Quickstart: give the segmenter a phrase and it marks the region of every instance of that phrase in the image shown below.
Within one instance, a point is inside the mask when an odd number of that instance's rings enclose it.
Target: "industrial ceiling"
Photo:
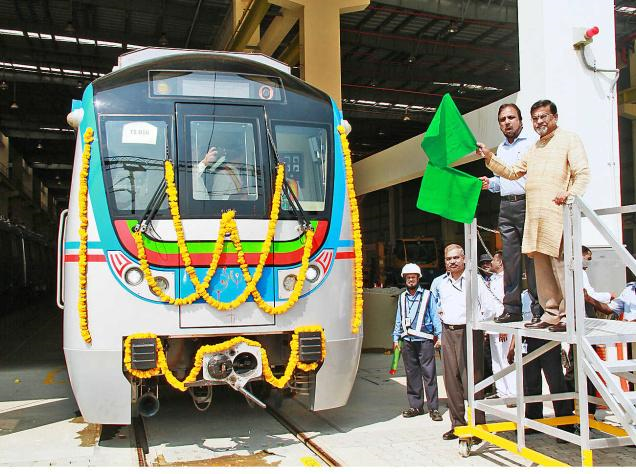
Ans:
[[[0,128],[62,206],[67,199],[75,135],[65,122],[72,99],[79,99],[85,86],[92,80],[111,71],[121,53],[145,46],[203,49],[225,49],[231,44],[232,0],[0,0]],[[351,140],[354,159],[360,159],[424,131],[442,95],[450,92],[463,113],[474,110],[518,90],[519,72],[516,0],[375,0],[363,11],[341,15],[342,92],[344,113],[353,126]],[[618,67],[625,65],[627,49],[633,46],[636,35],[636,0],[615,0]],[[272,55],[289,63],[298,76],[298,27],[297,23],[284,37]],[[259,17],[261,38],[282,12],[278,5],[265,5]]]

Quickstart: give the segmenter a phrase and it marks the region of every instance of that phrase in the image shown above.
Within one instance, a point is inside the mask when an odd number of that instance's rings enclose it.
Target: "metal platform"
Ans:
[[[555,466],[568,464],[558,459],[527,448],[525,428],[530,428],[554,437],[580,446],[582,466],[593,466],[592,449],[636,445],[636,391],[627,391],[615,380],[614,375],[632,382],[636,381],[636,360],[609,362],[602,360],[593,348],[593,344],[603,345],[636,342],[636,325],[621,321],[586,318],[583,297],[583,274],[581,244],[581,217],[587,218],[611,246],[626,267],[636,274],[636,260],[619,242],[597,216],[615,213],[634,212],[633,206],[593,211],[578,197],[574,195],[564,207],[564,247],[566,331],[560,333],[526,328],[522,322],[503,324],[481,321],[477,295],[477,229],[476,220],[465,226],[467,272],[469,276],[466,292],[468,360],[468,401],[470,408],[469,425],[454,431],[461,436],[459,454],[467,457],[471,452],[470,438],[475,436],[541,464]],[[516,398],[493,400],[475,400],[475,394],[500,378],[515,371],[517,387],[523,387],[523,366],[562,342],[575,346],[575,392],[526,396],[519,389]],[[473,349],[473,330],[488,330],[496,333],[505,332],[513,335],[516,347],[522,347],[522,336],[550,341],[523,357],[520,350],[515,351],[514,364],[477,383],[474,376]],[[574,399],[576,414],[571,416],[539,420],[525,418],[525,404],[530,402],[563,400]],[[616,423],[609,424],[588,415],[588,403],[608,406]],[[475,426],[474,421],[475,408],[509,422],[501,424]],[[495,431],[516,431],[516,442],[494,435]],[[601,397],[589,397],[587,391],[587,378],[593,383]],[[558,428],[559,425],[579,425],[579,433],[572,433]],[[505,412],[499,405],[516,402],[516,413]],[[607,436],[592,437],[592,429]]]

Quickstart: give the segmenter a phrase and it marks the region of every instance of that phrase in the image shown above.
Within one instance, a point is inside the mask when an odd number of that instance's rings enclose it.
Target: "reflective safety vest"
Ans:
[[[412,322],[408,316],[407,307],[407,297],[408,289],[399,295],[398,303],[401,320],[402,333],[400,335],[400,339],[407,335],[428,339],[434,339],[434,335],[419,330],[423,325],[428,304],[431,294],[429,290],[424,290],[420,298],[414,327],[419,329],[417,330],[411,328]]]

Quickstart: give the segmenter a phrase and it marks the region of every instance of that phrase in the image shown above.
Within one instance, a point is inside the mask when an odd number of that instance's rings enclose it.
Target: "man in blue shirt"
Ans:
[[[526,211],[525,190],[525,177],[513,181],[496,175],[490,178],[482,177],[482,190],[487,189],[491,192],[500,194],[501,201],[498,226],[502,238],[504,273],[504,312],[494,320],[499,323],[522,321],[521,300],[522,282],[521,249]],[[536,141],[536,136],[523,129],[521,110],[514,104],[504,104],[499,107],[498,121],[505,138],[497,150],[497,156],[510,165],[516,163]],[[533,261],[524,255],[523,258],[526,270],[529,293],[532,299],[533,322],[537,322],[542,312],[538,302]]]
[[[425,390],[428,412],[433,421],[442,421],[442,417],[438,410],[438,389],[436,376],[435,355],[435,349],[440,347],[441,324],[438,316],[435,298],[431,297],[431,293],[419,286],[421,271],[418,265],[408,262],[403,268],[401,274],[406,284],[406,290],[399,295],[393,334],[394,350],[398,347],[398,340],[403,340],[402,355],[405,368],[407,381],[407,396],[410,407],[402,412],[402,416],[407,418],[425,414],[423,407]]]

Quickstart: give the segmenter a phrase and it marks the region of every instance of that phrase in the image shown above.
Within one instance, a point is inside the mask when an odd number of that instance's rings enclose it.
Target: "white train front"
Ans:
[[[226,384],[250,398],[264,396],[272,386],[300,394],[312,411],[345,405],[357,371],[361,346],[362,277],[360,232],[348,148],[341,114],[329,96],[292,76],[277,61],[258,55],[151,49],[122,56],[119,69],[93,82],[74,105],[68,121],[78,130],[68,214],[61,215],[58,302],[64,309],[64,350],[73,391],[84,419],[89,423],[128,424],[137,412],[149,417],[159,409],[158,399],[164,390],[189,390],[199,408],[210,406],[214,385]]]

